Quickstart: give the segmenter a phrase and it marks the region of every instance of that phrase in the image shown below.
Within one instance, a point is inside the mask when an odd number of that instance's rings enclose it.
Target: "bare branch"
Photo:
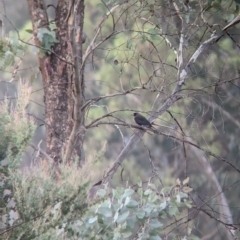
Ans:
[[[225,31],[230,28],[234,26],[240,22],[240,15],[238,15],[238,16],[234,18],[231,22],[222,29],[222,31]]]
[[[97,38],[101,30],[103,23],[107,20],[110,15],[112,16],[112,13],[118,9],[121,5],[119,4],[117,4],[108,11],[108,13],[107,13],[99,24],[97,28],[96,33],[91,42],[87,48],[83,57],[82,65],[81,69],[83,67],[88,57],[94,49],[95,49],[107,39],[113,34],[114,34],[114,31],[106,38],[102,41],[101,41],[97,44],[95,44]]]
[[[137,87],[130,89],[122,93],[116,93],[108,95],[102,96],[97,97],[89,100],[82,106],[81,110],[83,110],[89,105],[93,103],[95,103],[103,99],[110,98],[118,96],[126,95],[136,90],[143,89],[145,88],[142,87]]]
[[[31,147],[37,151],[41,152],[39,153],[43,155],[42,156],[46,158],[46,159],[52,163],[54,163],[53,159],[44,151],[40,148],[40,144],[38,144],[38,146],[33,145],[35,144],[30,144]]]

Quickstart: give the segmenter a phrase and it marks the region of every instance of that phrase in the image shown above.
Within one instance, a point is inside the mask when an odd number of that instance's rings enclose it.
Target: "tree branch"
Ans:
[[[85,119],[85,111],[81,108],[85,103],[84,89],[85,85],[84,80],[84,66],[82,57],[83,53],[82,45],[83,41],[82,37],[84,17],[84,0],[80,0],[72,5],[70,16],[68,20],[70,40],[71,42],[72,55],[74,63],[74,72],[73,83],[74,89],[73,96],[74,100],[73,117],[74,124],[72,129],[66,149],[66,160],[70,161],[74,150],[77,139],[79,138],[79,144],[78,148],[80,149],[78,154],[79,160],[83,161],[83,139],[85,135],[85,129],[84,125]],[[77,34],[78,30],[80,34]]]

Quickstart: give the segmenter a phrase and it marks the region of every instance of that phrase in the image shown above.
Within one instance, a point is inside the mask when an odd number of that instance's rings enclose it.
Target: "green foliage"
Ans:
[[[82,218],[72,223],[72,236],[76,236],[81,239],[161,239],[162,233],[166,225],[166,223],[179,217],[191,204],[186,193],[182,190],[184,189],[178,185],[167,189],[163,188],[159,191],[158,190],[159,186],[149,183],[147,187],[143,187],[141,183],[139,183],[136,189],[119,187],[115,189],[110,189],[106,187],[98,190],[97,195],[99,198],[98,203],[94,203],[88,210]]]
[[[223,0],[208,0],[205,6],[205,11],[208,11],[213,9],[216,10],[230,10],[231,13],[228,12],[226,18],[229,18],[229,14],[231,16],[232,14],[230,13],[238,14],[239,12],[239,7],[240,1],[238,0],[229,1]]]
[[[175,186],[164,188],[158,184],[148,183],[146,187],[141,182],[132,188],[126,187],[109,188],[106,186],[98,190],[96,194],[96,198],[91,200],[88,197],[88,184],[89,174],[91,166],[87,163],[79,170],[75,161],[71,164],[62,163],[58,165],[57,173],[51,162],[43,161],[22,170],[15,168],[9,169],[9,180],[12,186],[11,191],[18,217],[9,230],[4,235],[4,239],[8,240],[17,239],[37,239],[41,240],[46,239],[56,240],[63,239],[153,239],[160,239],[163,235],[163,231],[169,223],[179,218],[185,216],[187,209],[192,207],[187,194],[192,189],[187,186],[189,179],[186,179],[181,183],[178,179]],[[9,225],[4,228],[8,229]]]
[[[28,145],[33,135],[35,128],[33,121],[26,116],[25,108],[28,100],[25,93],[19,93],[19,99],[17,103],[13,107],[13,103],[6,99],[0,106],[0,161],[7,159],[7,166],[10,167],[15,168],[20,165],[20,160],[24,151]]]
[[[1,228],[9,225],[11,217],[10,214],[12,207],[12,195],[14,186],[11,177],[11,171],[18,168],[20,166],[23,154],[33,136],[35,130],[35,126],[32,120],[27,117],[26,112],[26,106],[28,102],[29,92],[30,90],[23,86],[21,88],[21,92],[19,92],[19,101],[15,105],[7,99],[0,104],[0,174],[1,178],[0,191],[1,198],[0,199],[0,207],[2,215],[5,217],[5,222],[3,217],[0,223]]]
[[[151,39],[154,40],[159,40],[160,39],[159,34],[159,30],[155,28],[150,28],[149,30],[148,28],[148,32],[149,34]]]
[[[13,66],[15,62],[16,57],[23,57],[24,52],[25,48],[20,42],[19,39],[18,41],[14,35],[15,34],[9,33],[9,37],[5,38],[2,38],[0,41],[0,70],[4,70],[9,66]]]
[[[4,184],[12,191],[19,215],[19,219],[14,224],[14,229],[4,236],[10,239],[90,239],[124,239],[131,238],[137,233],[136,238],[159,239],[163,231],[169,222],[175,222],[192,203],[188,201],[186,193],[192,191],[189,187],[176,183],[181,187],[163,188],[153,185],[143,188],[140,184],[136,192],[129,188],[123,188],[111,189],[105,188],[98,191],[99,200],[90,206],[86,205],[87,193],[86,180],[81,178],[74,163],[68,170],[65,164],[61,165],[61,175],[57,176],[52,173],[53,167],[45,163],[29,169],[17,170],[25,147],[29,139],[24,140],[24,134],[28,133],[28,127],[22,126],[22,133],[15,131],[1,139],[0,146],[4,159],[9,159],[8,165],[11,169],[3,168],[1,173],[8,177]],[[172,50],[166,43],[164,36],[168,37],[177,46],[179,42],[179,32],[174,31],[180,27],[170,20],[175,17],[166,11],[166,15],[160,12],[164,7],[164,1],[159,5],[154,1],[139,1],[130,7],[131,1],[127,2],[119,12],[113,13],[101,28],[101,34],[95,43],[100,43],[112,30],[112,20],[115,19],[116,34],[94,51],[91,73],[86,79],[88,98],[96,96],[125,91],[134,87],[141,87],[143,83],[148,82],[147,87],[157,89],[164,88],[162,96],[163,100],[171,93],[175,83],[177,71],[168,66],[176,66],[175,61],[176,57]],[[204,147],[207,141],[207,149],[219,155],[226,155],[224,149],[229,152],[229,159],[235,159],[239,151],[236,140],[239,133],[230,121],[224,122],[224,133],[220,130],[221,121],[215,126],[216,121],[223,118],[219,112],[214,110],[215,122],[211,120],[212,108],[201,110],[197,101],[201,102],[199,98],[195,96],[196,101],[186,99],[170,109],[186,133],[191,135]],[[198,1],[190,0],[188,6],[183,5],[185,1],[177,2],[179,9],[187,23],[194,23],[187,28],[189,42],[184,47],[184,61],[189,59],[190,54],[211,34],[209,29],[203,29],[205,25],[201,20],[200,16],[205,18],[210,25],[216,25],[220,27],[225,24],[224,20],[231,21],[239,11],[238,0],[231,1],[215,0],[203,1],[201,8]],[[225,38],[206,51],[205,59],[200,59],[191,70],[190,81],[186,82],[187,88],[192,89],[204,88],[207,93],[212,91],[204,87],[213,84],[219,79],[226,79],[238,70],[239,60],[232,40]],[[179,146],[166,137],[146,135],[143,140],[149,147],[155,163],[161,168],[165,185],[172,181],[171,174],[180,174],[183,164],[179,156],[179,150],[176,156],[173,149]],[[156,93],[142,90],[131,95],[103,100],[99,102],[103,107],[96,105],[92,106],[86,122],[90,122],[110,111],[129,108],[149,112]],[[92,135],[85,142],[86,154],[92,157],[94,151],[98,151],[97,147],[102,148],[102,139],[107,142],[107,150],[99,154],[100,163],[107,165],[110,159],[115,158],[121,148],[122,140],[117,130],[112,126],[94,128]],[[96,1],[92,0],[85,3],[88,10],[85,14],[84,28],[90,40],[95,33],[94,29],[108,10],[108,4],[113,4],[118,1],[104,1],[99,9]],[[131,180],[149,173],[141,164],[147,162],[142,145],[138,145],[134,152],[124,164],[125,173]],[[42,44],[41,52],[42,56],[48,52],[57,41],[55,32],[44,28],[39,31],[38,37]],[[194,161],[188,161],[194,166],[188,170],[199,171],[194,177],[194,184],[200,186],[204,194],[209,195],[210,184],[195,165]],[[3,65],[14,64],[14,54],[21,50],[8,52],[9,42],[5,41],[1,50],[1,61],[6,61]],[[230,91],[229,85],[224,83],[224,88],[216,85],[216,92],[221,90],[222,96],[228,93],[238,99],[239,92]],[[228,101],[225,108],[237,118],[238,101]],[[172,126],[176,124],[170,116],[166,113],[157,121]],[[128,123],[132,121],[131,113],[120,112],[119,117]],[[204,221],[198,221],[198,231],[204,233],[208,226]],[[3,125],[8,127],[8,132],[12,131],[7,114],[1,120]],[[121,127],[126,142],[132,131]],[[167,19],[159,24],[159,19],[153,16],[155,12]],[[232,206],[236,205],[238,199],[229,194],[228,199],[232,198]],[[220,172],[219,178],[227,182],[225,175]],[[33,34],[28,26],[25,34]],[[191,152],[187,151],[187,157],[191,159]],[[198,239],[194,236],[188,236],[188,239]],[[191,123],[186,123],[187,118],[191,118]],[[97,170],[102,174],[102,165]],[[212,161],[218,167],[219,161]],[[171,238],[178,239],[173,233]],[[113,65],[114,61],[118,61],[118,65]],[[204,127],[200,129],[202,120]],[[230,135],[233,143],[229,143]],[[153,235],[155,230],[159,236]],[[211,101],[218,102],[212,97]],[[224,71],[221,70],[224,62]],[[66,181],[72,177],[71,182]]]
[[[90,176],[88,166],[83,167],[80,175],[77,161],[69,165],[64,162],[58,166],[58,171],[54,168],[52,163],[45,161],[40,162],[24,169],[18,168],[22,162],[23,154],[33,136],[35,129],[35,125],[32,119],[27,116],[26,110],[29,100],[31,89],[22,84],[19,88],[18,98],[17,102],[12,102],[6,99],[1,105],[0,110],[0,150],[1,162],[0,171],[1,179],[0,190],[1,198],[0,202],[1,216],[0,227],[3,239],[54,239],[50,236],[55,235],[55,239],[58,239],[59,231],[54,228],[58,227],[60,230],[61,227],[81,217],[86,210],[87,202],[87,182]],[[8,229],[12,229],[4,233],[3,232]]]
[[[40,47],[41,47],[40,52],[41,56],[43,56],[48,52],[49,52],[54,45],[54,44],[59,42],[56,38],[56,32],[54,31],[49,30],[46,28],[39,28],[38,31],[37,37],[40,41],[41,42]]]
[[[12,193],[19,217],[10,230],[4,235],[5,239],[42,239],[95,239],[161,239],[163,231],[170,222],[182,217],[186,214],[186,210],[191,207],[191,201],[189,201],[187,193],[192,190],[187,185],[189,179],[185,179],[182,184],[178,179],[175,186],[164,188],[150,182],[146,187],[141,182],[133,188],[127,187],[119,187],[112,189],[106,186],[98,190],[96,194],[97,198],[90,202],[87,196],[87,180],[90,166],[86,164],[80,171],[77,167],[77,163],[69,164],[63,163],[59,165],[59,175],[55,175],[52,163],[45,161],[24,170],[24,175],[22,170],[12,169],[9,175],[13,186]]]
[[[81,169],[81,175],[76,162],[70,165],[63,163],[58,166],[59,167],[58,172],[61,174],[56,174],[52,164],[46,161],[40,163],[25,170],[23,176],[22,171],[17,170],[13,170],[10,172],[10,176],[13,186],[13,195],[19,217],[18,221],[15,223],[21,223],[21,225],[15,228],[7,235],[6,234],[7,239],[16,239],[18,235],[22,237],[18,239],[50,239],[59,239],[58,235],[62,228],[68,227],[74,219],[79,219],[87,209],[88,200],[87,195],[87,179],[88,179],[86,168]]]

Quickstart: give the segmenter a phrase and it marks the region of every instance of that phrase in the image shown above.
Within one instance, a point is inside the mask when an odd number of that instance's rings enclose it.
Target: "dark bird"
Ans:
[[[137,124],[141,126],[144,126],[149,128],[153,126],[152,125],[145,117],[138,113],[133,113],[134,119]]]

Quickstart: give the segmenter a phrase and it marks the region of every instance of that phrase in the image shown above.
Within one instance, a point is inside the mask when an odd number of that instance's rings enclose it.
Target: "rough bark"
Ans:
[[[75,6],[75,1],[63,0],[59,0],[55,10],[56,10],[55,20],[56,26],[56,37],[59,42],[54,45],[51,53],[42,57],[39,53],[39,68],[41,73],[44,89],[45,114],[46,140],[46,153],[57,163],[62,160],[65,151],[69,145],[68,140],[74,126],[74,121],[78,121],[76,110],[74,107],[78,98],[76,98],[76,92],[81,92],[81,96],[84,96],[84,83],[82,78],[81,83],[78,89],[76,89],[75,78],[80,75],[75,73],[76,68],[74,66],[77,62],[72,63],[73,58],[72,53],[74,49],[72,45],[74,43],[69,38],[69,34],[71,34],[69,20],[69,13],[73,13],[72,18],[75,19],[75,12],[72,10]],[[35,46],[41,46],[37,36],[39,29],[44,27],[48,29],[48,18],[45,5],[43,0],[35,0],[37,1],[28,0],[28,4],[34,33]],[[68,158],[72,156],[73,149],[80,158],[82,154],[82,148],[76,147],[79,138],[72,143],[71,153]],[[78,18],[77,18],[81,26],[80,31],[82,31],[83,25],[83,12],[79,16]],[[77,1],[80,2],[79,7],[76,8],[78,11],[84,11],[84,1]],[[81,50],[78,49],[77,53],[79,57],[78,63],[81,63]],[[80,145],[82,146],[84,134],[82,134],[82,140]],[[79,125],[84,124],[84,121],[80,121]],[[81,41],[79,45],[83,45]],[[84,68],[82,66],[82,74]]]
[[[83,31],[84,9],[84,0],[76,1],[72,0],[70,12],[68,19],[69,33],[69,38],[71,49],[71,53],[74,65],[73,78],[72,85],[73,83],[73,95],[74,101],[73,112],[73,121],[69,120],[68,129],[69,136],[69,140],[66,149],[66,158],[68,161],[72,159],[72,156],[77,155],[82,161],[84,160],[83,149],[83,145],[85,133],[85,111],[83,107],[85,104],[84,87],[85,89],[84,78],[84,73],[83,52],[82,45],[86,39],[83,39]]]

